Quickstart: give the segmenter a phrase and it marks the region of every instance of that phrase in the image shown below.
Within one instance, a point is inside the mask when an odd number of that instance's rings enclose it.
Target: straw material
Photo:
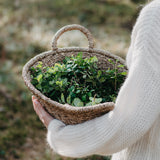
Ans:
[[[95,56],[98,58],[98,67],[103,70],[109,68],[114,68],[113,64],[112,64],[107,60],[110,59],[114,62],[118,61],[117,65],[121,64],[125,65],[125,62],[123,59],[106,51],[97,49],[94,48],[94,42],[91,34],[87,29],[82,26],[75,24],[72,25],[68,25],[60,29],[55,35],[52,45],[52,50],[50,51],[44,52],[36,56],[26,63],[24,67],[23,66],[22,76],[26,85],[33,94],[37,97],[40,102],[49,113],[54,117],[62,121],[66,124],[76,124],[84,122],[100,116],[114,109],[114,103],[112,102],[108,102],[96,105],[83,107],[77,107],[66,104],[64,105],[52,100],[44,95],[31,84],[30,68],[33,66],[36,66],[38,61],[42,61],[43,65],[46,66],[52,66],[57,62],[58,62],[62,61],[65,57],[66,56],[76,55],[80,52],[83,52],[83,58]],[[88,48],[75,47],[65,48],[57,48],[57,41],[60,36],[65,32],[71,30],[78,30],[85,34],[89,42],[89,44]],[[127,67],[125,66],[124,69],[118,67],[118,71],[127,71]]]

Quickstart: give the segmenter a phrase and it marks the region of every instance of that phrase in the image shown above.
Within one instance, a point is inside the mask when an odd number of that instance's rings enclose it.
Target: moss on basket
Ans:
[[[106,70],[100,70],[97,65],[98,60],[96,56],[88,58],[83,59],[83,54],[78,52],[77,56],[65,57],[63,63],[59,62],[54,64],[54,66],[50,67],[44,67],[41,61],[35,67],[31,67],[31,79],[32,79],[31,83],[40,91],[45,95],[55,101],[59,102],[63,104],[67,103],[74,106],[87,106],[111,101],[115,101],[118,91],[120,87],[123,82],[127,72],[118,72],[118,68],[124,68],[124,65],[117,65],[118,60],[114,63],[110,58],[109,61],[114,67],[113,69],[109,68]]]

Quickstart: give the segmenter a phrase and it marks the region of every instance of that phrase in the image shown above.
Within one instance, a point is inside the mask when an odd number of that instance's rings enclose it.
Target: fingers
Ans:
[[[43,108],[42,106],[34,96],[32,96],[32,98],[34,109],[39,116],[42,112]]]
[[[37,114],[42,122],[46,127],[47,128],[49,124],[53,119],[53,117],[48,114],[44,109],[42,106],[34,96],[32,96],[32,98],[34,109]]]
[[[36,99],[36,98],[33,94],[32,97],[32,101]]]

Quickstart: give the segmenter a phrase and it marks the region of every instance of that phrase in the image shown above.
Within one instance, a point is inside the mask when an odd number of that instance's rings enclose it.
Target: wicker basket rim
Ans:
[[[52,50],[40,53],[41,54],[37,55],[28,61],[24,66],[22,72],[22,76],[24,81],[27,86],[31,91],[34,94],[39,96],[40,97],[49,104],[55,105],[54,106],[59,108],[59,107],[63,110],[68,111],[66,112],[71,112],[77,110],[81,112],[81,111],[83,112],[84,110],[88,112],[94,109],[94,110],[98,110],[101,108],[102,110],[103,106],[105,109],[107,106],[112,108],[113,110],[114,103],[112,102],[107,102],[96,105],[83,107],[77,107],[66,104],[62,104],[51,99],[47,97],[34,87],[31,83],[27,73],[28,73],[31,66],[41,59],[46,57],[50,55],[53,55],[59,53],[65,53],[73,51],[76,52],[81,52],[96,53],[110,57],[116,60],[119,60],[119,62],[125,65],[125,61],[122,58],[112,54],[109,52],[104,50],[93,48],[94,49],[89,48],[73,47],[69,47],[65,48],[58,48],[58,50],[54,51]],[[127,70],[126,66],[125,67]]]

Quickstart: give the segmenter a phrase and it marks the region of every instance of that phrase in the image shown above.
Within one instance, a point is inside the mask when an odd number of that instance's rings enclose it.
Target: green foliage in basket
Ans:
[[[127,72],[118,72],[118,68],[123,68],[125,65],[117,65],[117,60],[115,64],[110,58],[109,61],[114,67],[114,69],[109,68],[106,70],[100,70],[97,65],[98,60],[96,56],[84,59],[82,53],[78,53],[77,56],[65,57],[62,63],[55,63],[55,65],[51,67],[44,67],[41,61],[35,67],[31,67],[30,72],[31,70],[31,79],[32,79],[31,83],[40,91],[45,95],[55,101],[59,102],[63,104],[67,103],[74,106],[87,106],[101,103],[105,102],[114,101],[120,87],[123,82]]]

